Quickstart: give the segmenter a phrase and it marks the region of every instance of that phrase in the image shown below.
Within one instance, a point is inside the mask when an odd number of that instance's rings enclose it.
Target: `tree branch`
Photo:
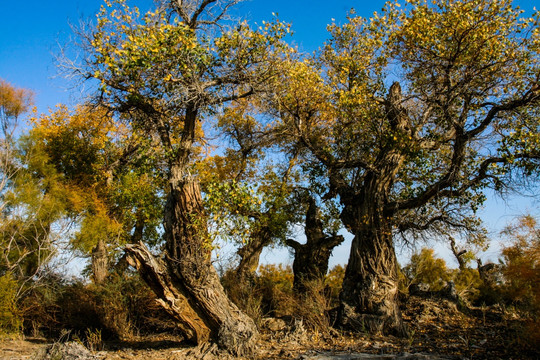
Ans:
[[[285,241],[287,246],[292,247],[296,252],[302,245],[300,243],[292,239],[286,239],[286,241]]]

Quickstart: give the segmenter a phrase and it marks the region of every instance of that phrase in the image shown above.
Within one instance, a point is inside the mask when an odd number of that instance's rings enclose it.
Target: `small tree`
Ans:
[[[44,161],[46,157],[43,152],[29,146],[28,138],[20,136],[16,129],[19,117],[27,111],[31,105],[31,93],[23,89],[18,89],[0,79],[0,121],[2,128],[0,139],[0,246],[2,250],[0,256],[0,284],[2,295],[0,327],[13,331],[19,330],[20,320],[17,307],[22,299],[35,287],[42,285],[41,280],[52,271],[49,267],[60,245],[61,236],[65,235],[64,217],[69,197],[60,182],[56,170]]]
[[[429,285],[430,290],[435,291],[441,290],[450,279],[450,274],[443,259],[435,258],[433,249],[422,248],[420,253],[416,253],[411,256],[410,262],[404,269],[405,274],[408,278],[411,284],[415,284],[424,283]]]
[[[540,314],[540,229],[536,220],[532,215],[520,217],[516,224],[508,226],[502,233],[504,237],[509,239],[511,243],[502,249],[502,272],[504,279],[504,287],[508,300],[517,305],[530,310],[538,315]]]
[[[259,264],[260,255],[264,248],[272,245],[283,244],[293,225],[298,222],[298,211],[303,206],[293,199],[294,184],[298,181],[294,155],[287,158],[273,150],[275,144],[270,127],[250,114],[251,106],[247,101],[242,100],[227,108],[219,118],[217,129],[221,135],[220,139],[228,140],[229,145],[222,154],[216,154],[206,159],[201,164],[199,172],[205,195],[205,203],[210,219],[210,225],[215,235],[227,241],[231,241],[238,245],[239,262],[234,271],[238,286],[249,292],[249,284],[254,277]]]
[[[163,200],[160,194],[163,190],[164,182],[163,175],[156,168],[155,157],[141,155],[151,153],[156,150],[138,134],[122,124],[117,123],[111,114],[103,108],[87,105],[78,107],[73,111],[69,111],[65,106],[60,106],[49,114],[43,114],[32,119],[33,125],[28,138],[28,145],[43,152],[47,156],[43,159],[62,176],[61,180],[70,197],[69,216],[78,222],[80,228],[72,233],[71,244],[73,249],[84,256],[91,256],[92,278],[97,283],[103,282],[109,272],[109,263],[126,243],[138,243],[143,240],[147,244],[155,245],[160,239],[158,231]],[[152,174],[145,173],[149,169],[155,169]]]

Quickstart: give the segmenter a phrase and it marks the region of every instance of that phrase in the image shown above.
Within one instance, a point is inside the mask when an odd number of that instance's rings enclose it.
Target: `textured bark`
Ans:
[[[363,190],[358,197],[350,199],[344,199],[346,204],[341,216],[343,223],[356,234],[351,245],[351,251],[340,296],[340,310],[338,316],[338,323],[343,326],[357,330],[363,330],[367,329],[371,332],[388,332],[403,335],[407,333],[402,321],[398,303],[398,265],[393,243],[391,217],[382,211],[391,172],[384,176],[380,174],[369,174],[366,178]]]
[[[239,310],[225,294],[218,275],[211,262],[211,248],[206,239],[206,224],[198,182],[183,180],[181,168],[171,167],[170,191],[165,209],[164,221],[166,244],[166,252],[164,262],[158,261],[140,245],[128,246],[129,257],[149,285],[160,299],[161,305],[178,320],[189,338],[200,344],[211,340],[217,342],[218,346],[236,355],[249,355],[255,350],[255,343],[258,337],[258,332],[253,320]]]
[[[254,321],[239,310],[235,304],[226,296],[218,275],[211,263],[211,256],[210,245],[205,242],[206,226],[199,186],[196,181],[179,181],[177,187],[173,186],[166,205],[165,224],[165,229],[169,269],[186,289],[188,299],[193,308],[211,331],[211,337],[216,340],[220,347],[239,355],[252,353],[258,334]]]
[[[333,235],[329,236],[324,233],[323,225],[318,214],[318,209],[314,199],[310,197],[310,201],[306,217],[305,225],[306,243],[302,244],[290,239],[287,240],[287,245],[293,248],[295,252],[293,264],[294,281],[293,286],[295,292],[302,293],[306,293],[306,284],[316,280],[323,280],[328,270],[328,263],[333,249],[344,241],[342,235]]]
[[[402,321],[398,303],[398,265],[392,237],[392,212],[387,206],[391,188],[396,175],[403,163],[404,157],[399,147],[394,143],[390,142],[381,149],[372,169],[366,170],[362,185],[358,191],[349,190],[340,192],[340,200],[344,206],[340,217],[344,224],[355,236],[353,240],[349,259],[340,296],[340,309],[337,322],[342,326],[359,330],[367,329],[371,332],[389,332],[404,336],[408,333]],[[387,101],[387,115],[389,126],[396,135],[410,133],[410,127],[406,113],[402,107],[401,87],[395,82],[390,89]]]
[[[458,262],[459,266],[459,269],[462,270],[466,269],[466,263],[464,257],[465,253],[466,255],[466,250],[461,250],[460,252],[456,246],[455,240],[452,237],[450,240],[451,250],[453,254]]]
[[[182,285],[174,282],[173,278],[169,274],[166,264],[159,259],[154,257],[141,242],[140,244],[128,244],[126,247],[126,259],[130,265],[136,268],[143,279],[151,288],[158,297],[158,302],[173,318],[177,320],[187,339],[193,341],[198,344],[208,341],[210,334],[210,330],[196,312],[191,307],[187,298],[184,294],[186,290],[182,289]]]
[[[377,226],[373,225],[358,232],[352,242],[350,259],[347,266],[340,299],[340,308],[337,322],[342,326],[356,330],[367,330],[374,333],[387,332],[404,335],[406,330],[402,322],[401,315],[398,304],[398,267],[391,236],[390,228],[382,225]]]
[[[92,251],[91,259],[91,263],[93,278],[95,284],[101,284],[105,280],[108,275],[108,259],[106,246],[104,240],[100,239],[95,247]]]
[[[235,271],[237,281],[241,284],[245,284],[251,281],[254,277],[259,264],[260,257],[262,250],[272,242],[269,229],[265,227],[254,232],[254,233],[250,238],[249,242],[238,250],[237,252],[240,257],[240,261]]]

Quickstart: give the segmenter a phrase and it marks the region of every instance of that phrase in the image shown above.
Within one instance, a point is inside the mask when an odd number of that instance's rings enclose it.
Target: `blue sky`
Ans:
[[[99,0],[59,0],[48,2],[40,0],[30,0],[26,1],[3,1],[0,7],[0,77],[16,86],[34,90],[36,94],[36,103],[39,111],[43,112],[59,103],[75,102],[74,92],[67,88],[71,85],[59,77],[54,58],[60,51],[60,45],[67,43],[72,35],[70,24],[77,25],[81,19],[94,18],[103,2]],[[366,2],[337,0],[333,2],[317,0],[310,1],[300,0],[278,0],[274,1],[262,0],[252,0],[239,4],[235,10],[238,15],[258,23],[272,18],[272,12],[277,13],[280,19],[293,23],[294,41],[307,51],[315,50],[326,39],[326,26],[333,19],[343,19],[348,11],[354,6],[360,14],[368,15],[382,7],[383,1]],[[138,4],[151,4],[150,0],[136,0]]]
[[[27,0],[25,1],[3,1],[0,7],[0,77],[15,86],[31,89],[35,92],[35,101],[39,112],[43,112],[59,103],[73,105],[77,99],[76,92],[69,88],[69,83],[59,76],[53,56],[59,53],[60,45],[67,43],[72,35],[70,24],[78,24],[81,19],[93,18],[102,4],[102,0],[57,0],[48,2],[41,0]],[[354,1],[336,0],[332,1],[312,0],[252,0],[241,3],[236,9],[236,13],[252,22],[261,22],[272,18],[272,13],[277,13],[280,19],[292,23],[292,28],[295,33],[293,40],[302,50],[310,52],[317,49],[326,39],[326,26],[335,18],[337,23],[342,22],[350,9],[354,7],[358,15],[367,16],[382,8],[384,1],[380,0],[364,1]],[[494,235],[503,228],[513,217],[529,212],[539,214],[538,203],[523,197],[514,197],[508,203],[490,196],[482,215]],[[347,262],[349,242],[337,250],[332,262],[337,263]],[[287,261],[287,251],[267,252],[266,262]],[[513,2],[530,15],[535,4],[535,0],[521,0]],[[485,257],[493,260],[498,251],[495,246]],[[438,252],[442,255],[446,254],[443,246],[438,246]],[[136,0],[141,4],[151,4],[151,0]]]

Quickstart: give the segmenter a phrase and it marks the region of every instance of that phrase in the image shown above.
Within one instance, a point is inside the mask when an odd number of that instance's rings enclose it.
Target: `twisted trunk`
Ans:
[[[291,239],[287,239],[287,245],[293,248],[295,252],[293,267],[294,279],[293,288],[297,293],[305,294],[307,290],[306,286],[311,282],[324,279],[328,269],[328,263],[333,249],[344,241],[342,235],[328,235],[324,233],[323,225],[319,217],[318,210],[314,199],[310,197],[305,224],[305,232],[307,240],[305,244],[301,244]]]
[[[373,333],[389,332],[401,335],[406,334],[406,329],[403,324],[398,304],[398,265],[392,238],[392,230],[390,221],[373,206],[371,202],[364,201],[356,209],[359,218],[364,220],[358,222],[351,248],[351,252],[347,266],[340,298],[340,307],[338,317],[338,323],[344,327],[359,331],[367,330]]]
[[[267,227],[263,227],[255,232],[250,238],[250,241],[238,250],[237,252],[240,257],[240,261],[235,271],[237,280],[239,284],[246,284],[253,280],[259,264],[260,257],[262,250],[272,242],[269,229]]]
[[[351,199],[344,199],[346,205],[341,215],[342,221],[355,235],[351,247],[351,251],[345,274],[340,300],[340,307],[338,318],[339,325],[357,330],[367,329],[373,333],[388,332],[404,335],[406,330],[403,324],[398,304],[398,265],[392,237],[391,214],[385,214],[383,210],[387,191],[391,182],[392,170],[385,175],[371,173],[367,175],[361,194]]]
[[[343,326],[359,330],[367,329],[371,332],[389,332],[404,336],[408,333],[403,323],[398,304],[398,264],[394,249],[392,227],[393,210],[388,208],[389,198],[395,177],[403,163],[405,157],[397,140],[404,135],[410,135],[411,129],[406,110],[402,106],[401,86],[396,82],[390,88],[386,103],[387,118],[391,137],[386,145],[382,147],[372,169],[366,170],[362,184],[357,192],[349,188],[342,192],[340,200],[344,206],[341,216],[344,225],[355,235],[351,247],[351,251],[340,296],[340,308],[337,321]]]
[[[211,244],[207,242],[205,218],[199,186],[196,181],[183,179],[182,167],[171,167],[170,172],[170,191],[165,209],[165,217],[164,221],[166,244],[166,252],[164,261],[158,261],[151,254],[141,255],[148,251],[141,244],[127,247],[130,260],[138,269],[143,277],[155,292],[164,308],[178,320],[189,339],[201,344],[211,340],[216,342],[222,348],[236,355],[245,355],[253,352],[258,333],[254,322],[237,308],[226,295],[216,271],[211,262]]]

